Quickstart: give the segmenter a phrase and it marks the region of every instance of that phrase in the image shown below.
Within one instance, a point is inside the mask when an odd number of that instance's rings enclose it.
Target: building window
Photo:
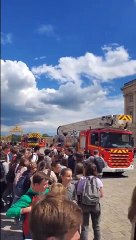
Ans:
[[[133,121],[133,111],[130,111],[129,114],[130,115],[132,116],[132,123]]]
[[[133,95],[131,93],[129,96],[129,102],[133,102]]]
[[[98,133],[96,132],[92,132],[91,135],[91,143],[90,144],[97,146],[99,145]]]

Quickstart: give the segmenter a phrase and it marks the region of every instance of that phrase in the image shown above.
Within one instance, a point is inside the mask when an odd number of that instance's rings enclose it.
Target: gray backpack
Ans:
[[[93,178],[88,177],[85,182],[84,185],[82,194],[81,199],[81,204],[89,206],[96,206],[99,202],[99,191],[96,177],[91,177]]]

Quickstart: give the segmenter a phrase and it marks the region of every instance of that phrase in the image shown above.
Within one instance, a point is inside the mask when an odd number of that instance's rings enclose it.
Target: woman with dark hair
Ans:
[[[76,180],[80,180],[81,177],[83,177],[84,166],[83,163],[80,162],[76,164],[75,171],[75,178]]]
[[[16,202],[21,196],[22,195],[22,191],[18,191],[17,184],[19,180],[22,176],[25,171],[27,171],[28,168],[30,164],[30,161],[23,156],[21,159],[19,164],[16,170],[15,171],[15,178],[13,183],[13,187],[14,197],[12,204]]]
[[[50,180],[49,179],[49,184],[50,184],[54,183],[58,181],[56,176],[54,172],[50,169],[49,169],[47,164],[45,160],[44,160],[40,162],[39,162],[37,167],[37,171],[41,171],[45,173],[45,174],[49,176]]]
[[[44,154],[38,154],[38,159],[36,163],[37,163],[37,165],[42,161],[44,160]]]
[[[22,154],[20,153],[18,153],[15,159],[12,159],[9,164],[9,170],[6,176],[7,186],[3,194],[3,198],[4,204],[6,207],[6,208],[10,206],[12,202],[14,197],[13,188],[13,184],[15,177],[15,172],[16,172],[19,165],[20,159],[21,161]]]
[[[96,165],[91,163],[86,163],[84,166],[84,177],[81,177],[78,184],[77,189],[77,195],[78,195],[80,200],[79,204],[83,211],[83,222],[81,234],[81,240],[88,240],[89,221],[89,218],[91,214],[92,225],[94,234],[94,238],[95,240],[99,240],[101,239],[100,230],[100,220],[101,210],[100,205],[99,198],[103,197],[103,184],[101,180],[96,176],[98,176],[97,169]],[[98,195],[98,202],[95,204],[89,205],[83,204],[82,200],[83,194],[86,189],[85,187],[87,183],[88,180],[90,183],[89,187],[95,189],[93,188],[97,189]],[[89,194],[89,188],[86,194],[86,195]]]

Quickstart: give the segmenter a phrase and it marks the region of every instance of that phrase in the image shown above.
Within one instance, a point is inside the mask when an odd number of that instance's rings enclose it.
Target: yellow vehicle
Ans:
[[[25,147],[33,147],[37,146],[41,147],[45,147],[46,142],[45,138],[42,137],[40,133],[29,133],[27,134],[22,136],[21,143],[22,146]]]

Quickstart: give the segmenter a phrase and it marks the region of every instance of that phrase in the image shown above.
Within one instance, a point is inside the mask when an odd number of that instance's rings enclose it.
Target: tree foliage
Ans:
[[[12,134],[11,140],[13,141],[11,142],[20,142],[21,140],[21,135],[18,135]]]
[[[42,134],[42,137],[48,137],[50,136],[46,133]]]

